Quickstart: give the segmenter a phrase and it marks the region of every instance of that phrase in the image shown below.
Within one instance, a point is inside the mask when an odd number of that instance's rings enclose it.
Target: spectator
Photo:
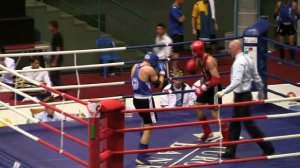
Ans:
[[[155,44],[160,45],[164,44],[168,44],[172,43],[172,39],[167,35],[166,30],[166,26],[162,23],[158,23],[156,27],[156,33],[157,35],[155,40]],[[160,60],[165,59],[166,59],[171,55],[172,47],[168,46],[164,47],[155,47],[153,51],[158,56]],[[166,65],[163,61],[159,61],[158,66],[160,70],[165,72],[166,70]]]
[[[62,34],[59,32],[58,31],[58,22],[56,21],[51,21],[50,20],[48,29],[52,34],[52,42],[51,40],[52,51],[62,51],[64,47],[63,38]],[[50,67],[58,67],[62,65],[62,59],[63,59],[62,55],[58,55],[52,55],[50,61]],[[58,86],[61,85],[60,80],[60,71],[53,71],[51,72],[50,73],[50,77],[52,82],[54,86]]]
[[[48,122],[59,121],[63,120],[63,117],[55,112],[53,112],[55,111],[51,109],[46,107],[45,110],[46,111],[43,111],[37,114],[35,117],[37,119],[41,122]]]
[[[16,67],[14,59],[7,57],[3,58],[0,58],[0,64],[6,67],[11,70],[15,70]],[[8,73],[6,74],[0,74],[1,78],[1,82],[2,82],[10,86],[13,86],[13,78],[14,76],[12,74]],[[4,54],[5,52],[5,51],[4,47],[1,47],[1,54]]]
[[[33,72],[27,72],[21,73],[25,76],[33,80],[44,83],[48,86],[50,86],[52,85],[50,80],[49,75],[47,71],[37,71]],[[33,57],[31,60],[31,66],[24,67],[23,70],[31,70],[38,69],[42,69],[44,68],[40,67],[40,59],[36,57]],[[52,95],[51,94],[51,93],[47,91],[43,91],[41,92],[36,94],[36,97],[40,100],[42,100]]]
[[[277,25],[276,30],[276,34],[279,42],[284,43],[285,39],[285,37],[289,37],[288,38],[289,45],[295,45],[296,33],[295,24],[294,24],[299,18],[298,2],[291,0],[281,0],[276,3],[274,14],[274,19],[276,19]],[[290,50],[290,60],[293,64],[294,63],[296,62],[295,55],[296,54],[294,50]],[[279,46],[281,60],[285,60],[284,47]]]
[[[169,9],[169,21],[168,32],[171,37],[173,41],[173,43],[183,42],[184,40],[184,28],[183,24],[186,19],[184,15],[183,14],[182,7],[185,1],[186,0],[174,0],[174,2],[170,8]],[[181,51],[182,53],[183,49],[183,45],[175,45],[177,46],[173,46],[173,52],[172,54],[173,58],[178,58]],[[176,72],[178,61],[173,61],[172,64],[172,71]]]
[[[195,4],[193,8],[192,15],[192,31],[193,35],[195,35],[197,39],[202,38],[212,39],[216,38],[216,33],[219,29],[216,18],[215,9],[215,4],[214,0],[198,0]],[[217,43],[215,42],[211,44],[211,53],[214,54],[217,52]]]
[[[183,107],[190,106],[194,105],[195,99],[196,101],[196,96],[194,92],[186,92],[188,93],[169,94],[162,95],[160,98],[160,103],[161,107]],[[171,84],[167,85],[163,90],[163,92],[167,92],[172,91],[172,92],[177,91],[182,91],[191,90],[191,87],[187,84],[182,81],[184,80],[178,79],[174,79]],[[179,77],[183,75],[182,71],[179,70],[175,72],[174,73],[173,77]]]

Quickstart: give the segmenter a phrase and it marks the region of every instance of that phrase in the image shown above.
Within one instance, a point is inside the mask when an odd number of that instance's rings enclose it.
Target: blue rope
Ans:
[[[261,72],[264,74],[271,77],[282,81],[288,83],[297,87],[300,87],[300,84],[296,83],[291,81],[278,76],[267,72]]]
[[[284,64],[293,66],[294,67],[300,68],[300,65],[299,64],[291,63],[289,62],[276,57],[274,55],[268,54],[267,57],[273,60],[280,62]]]
[[[279,42],[275,40],[265,37],[261,37],[262,39],[268,42],[278,45],[282,46],[286,48],[298,51],[300,51],[300,49],[297,47],[285,44]]]
[[[186,42],[173,43],[167,44],[163,44],[155,45],[157,44],[151,45],[144,45],[134,46],[130,46],[126,47],[127,50],[131,50],[147,48],[162,47],[170,46],[183,45],[191,44],[191,43],[195,41],[188,41]],[[240,39],[244,37],[242,36],[234,36],[236,37],[232,37],[218,38],[206,40],[202,40],[205,42],[209,42],[207,43],[222,41],[231,40]]]

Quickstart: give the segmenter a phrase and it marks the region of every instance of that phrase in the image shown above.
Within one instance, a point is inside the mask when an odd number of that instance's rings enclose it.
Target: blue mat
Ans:
[[[67,158],[39,144],[8,128],[0,128],[0,144],[0,168],[11,168],[15,161],[21,162],[21,168],[51,168],[55,167],[72,168],[78,168],[82,166]],[[165,153],[156,153],[152,154],[150,160],[154,160],[153,166],[158,166],[189,163],[194,163],[213,160],[217,159],[213,154],[219,150],[218,148],[206,148],[202,149],[188,150]],[[167,147],[173,145],[196,144],[200,143],[194,135],[203,132],[199,126],[188,127],[172,129],[155,130],[151,139],[151,143],[150,147]],[[259,120],[256,122],[266,134],[266,136],[276,136],[290,134],[297,134],[300,125],[299,118],[288,118],[286,119],[281,119]],[[227,168],[239,167],[243,168],[264,167],[281,168],[300,167],[300,158],[288,158],[284,159],[252,162],[233,164],[210,166],[209,167],[214,168],[218,167]],[[159,113],[159,124],[166,124],[184,122],[195,121],[195,113],[190,111],[174,112]],[[61,137],[36,125],[23,125],[22,128],[37,136],[46,140],[55,145],[59,146]],[[273,143],[276,149],[276,154],[296,152],[300,152],[299,139],[291,139],[293,140],[276,141]],[[288,113],[292,111],[270,104],[252,106],[253,111],[253,115]],[[70,122],[66,123],[65,131],[83,140],[87,141],[87,128],[78,123]],[[87,160],[87,149],[65,138],[64,149],[84,160]],[[261,155],[261,149],[255,144],[243,144],[238,147],[237,157],[249,157]],[[125,143],[126,149],[136,149],[139,139],[139,132],[134,133],[129,133],[125,135]],[[140,124],[140,119],[136,113],[134,117],[126,119],[126,127],[138,127]],[[124,168],[131,168],[136,167],[134,162],[136,155],[125,155]],[[224,108],[221,112],[223,117],[230,117],[232,108]],[[249,138],[248,134],[243,130],[241,137]],[[216,125],[212,125],[213,130],[217,131],[218,129]],[[53,123],[53,125],[59,128],[60,123]]]

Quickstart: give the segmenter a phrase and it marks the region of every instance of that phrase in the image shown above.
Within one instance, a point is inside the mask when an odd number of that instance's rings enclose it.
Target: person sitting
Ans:
[[[0,58],[0,64],[8,68],[8,69],[15,70],[16,67],[14,59],[7,57],[3,58]],[[13,78],[14,76],[12,74],[8,73],[6,74],[0,74],[0,81],[10,86],[13,86],[14,82],[13,83]],[[4,54],[5,52],[5,51],[4,47],[1,47],[1,54]]]
[[[37,119],[41,122],[48,122],[59,121],[63,120],[63,116],[62,116],[59,114],[58,114],[51,109],[46,107],[45,110],[37,114],[35,117]]]
[[[181,107],[192,106],[196,100],[196,94],[193,92],[185,92],[187,93],[168,94],[162,95],[160,98],[160,103],[161,107]],[[178,79],[173,79],[171,84],[167,85],[163,90],[163,92],[167,92],[172,91],[172,92],[177,91],[184,91],[191,90],[191,87],[187,84],[182,81],[184,80]],[[178,70],[176,71],[175,71],[172,77],[179,77],[183,75],[182,71]]]
[[[51,87],[52,85],[49,75],[50,74],[46,71],[35,71],[31,72],[24,72],[21,74],[33,80],[44,83],[48,86]],[[24,67],[22,70],[29,70],[42,69],[44,68],[40,67],[40,62],[39,58],[35,57],[30,60],[32,65]],[[37,99],[41,100],[48,99],[48,97],[51,97],[51,92],[44,90],[40,92],[29,93],[31,94],[29,95],[36,96]],[[24,85],[24,82],[19,82],[19,85],[16,85],[20,88],[24,88],[26,85],[26,88],[31,87],[37,87],[30,84],[28,84]],[[18,100],[21,100],[19,95],[18,98],[19,96]]]

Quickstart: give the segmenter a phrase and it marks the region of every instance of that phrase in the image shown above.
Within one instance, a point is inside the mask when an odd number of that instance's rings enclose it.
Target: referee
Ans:
[[[260,99],[264,99],[263,84],[256,67],[252,58],[248,56],[243,54],[242,49],[242,44],[239,40],[234,40],[229,44],[231,56],[235,59],[231,71],[231,82],[229,86],[225,89],[221,91],[216,94],[217,97],[221,97],[226,94],[232,91],[234,92],[234,102],[252,101],[251,87],[252,81],[254,81],[259,92],[258,97]],[[252,138],[260,138],[264,137],[263,132],[255,125],[254,121],[250,121],[236,122],[231,122],[229,126],[229,141],[235,141],[239,140],[240,135],[241,131],[241,123],[243,123],[247,131]],[[249,106],[235,106],[233,112],[233,118],[247,117],[251,116],[251,111]],[[264,155],[271,155],[275,153],[273,146],[270,142],[259,142],[257,143],[262,150]],[[235,158],[236,150],[238,145],[231,145],[226,148],[225,154],[221,154],[223,158]]]

